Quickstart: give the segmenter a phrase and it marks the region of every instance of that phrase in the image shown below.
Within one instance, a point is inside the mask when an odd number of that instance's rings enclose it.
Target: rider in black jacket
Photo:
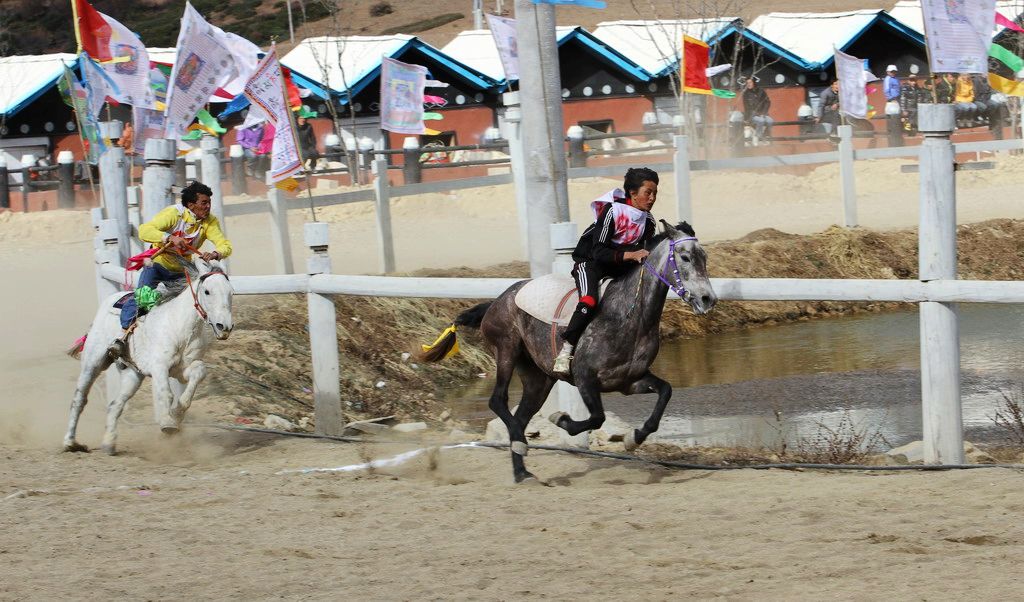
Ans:
[[[580,337],[596,311],[598,305],[600,281],[606,277],[618,277],[627,272],[633,262],[641,262],[650,254],[644,246],[656,234],[656,223],[650,211],[657,198],[658,173],[648,168],[630,168],[626,173],[622,190],[617,189],[592,203],[596,219],[583,233],[573,253],[575,264],[572,271],[580,299],[563,336],[565,342],[555,359],[553,369],[556,374],[568,374],[573,351]]]

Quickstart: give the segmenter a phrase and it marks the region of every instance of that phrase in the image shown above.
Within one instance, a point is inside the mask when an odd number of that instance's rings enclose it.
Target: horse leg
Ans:
[[[106,430],[103,439],[102,450],[109,455],[116,455],[117,424],[127,402],[138,390],[145,377],[132,369],[120,370],[120,392],[118,396],[109,402],[107,407]]]
[[[650,434],[657,431],[664,412],[672,394],[672,387],[668,382],[648,372],[645,376],[633,383],[628,390],[626,394],[649,393],[654,392],[658,393],[658,399],[651,414],[642,427],[629,433],[625,436],[624,443],[627,451],[631,451],[643,443]]]
[[[68,429],[63,441],[63,450],[67,452],[89,452],[88,447],[77,442],[76,437],[77,426],[81,414],[88,400],[88,394],[92,386],[103,371],[112,363],[104,356],[83,358],[82,366],[71,405]]]
[[[155,420],[166,435],[175,434],[178,430],[178,423],[170,413],[173,402],[173,395],[169,381],[170,377],[167,368],[162,368],[151,371]]]
[[[187,383],[179,398],[173,404],[171,410],[172,415],[176,418],[179,424],[182,420],[186,411],[189,409],[199,384],[205,377],[207,373],[204,362],[200,360],[195,360],[184,370],[183,375]]]
[[[521,471],[528,475],[533,476],[523,468],[523,456],[527,455],[528,448],[525,437],[525,430],[531,419],[543,405],[551,389],[557,381],[538,368],[532,361],[526,360],[519,363],[517,367],[523,387],[522,396],[513,418],[519,427],[522,438],[518,440],[513,440],[510,432],[510,442],[522,450],[521,454],[513,454],[513,464],[517,473]]]
[[[579,376],[576,385],[583,401],[590,415],[586,420],[574,420],[567,412],[557,412],[549,416],[549,420],[573,436],[585,431],[590,431],[601,427],[606,419],[601,398],[599,385],[594,376]]]
[[[508,405],[508,388],[516,363],[515,358],[520,352],[519,348],[511,349],[507,346],[496,349],[496,382],[489,403],[489,407],[502,421],[505,425],[509,435],[514,481],[519,483],[529,478],[536,478],[525,469],[523,458],[527,452],[523,428],[510,411]]]

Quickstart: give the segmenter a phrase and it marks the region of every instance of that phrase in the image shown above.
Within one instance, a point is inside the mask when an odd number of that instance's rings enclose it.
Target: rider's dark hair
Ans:
[[[197,194],[203,194],[209,197],[212,197],[212,189],[197,180],[191,182],[187,187],[182,190],[181,194],[182,204],[186,206],[197,201]]]
[[[651,181],[658,185],[660,176],[654,170],[644,167],[640,168],[629,168],[626,173],[624,178],[623,189],[628,196],[633,191],[637,191],[642,185],[644,181]]]

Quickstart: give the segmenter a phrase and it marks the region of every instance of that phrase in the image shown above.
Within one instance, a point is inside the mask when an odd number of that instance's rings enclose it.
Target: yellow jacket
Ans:
[[[211,240],[222,259],[228,257],[232,251],[232,246],[223,233],[216,217],[209,215],[201,221],[189,210],[179,203],[162,210],[149,221],[139,226],[139,238],[153,247],[161,246],[173,233],[185,238],[192,247],[199,249],[206,240]],[[162,252],[155,257],[154,261],[173,271],[182,271],[177,262]],[[192,253],[186,253],[186,258],[191,258]]]
[[[974,101],[974,88],[973,81],[969,79],[966,80],[958,79],[956,83],[955,96],[954,102],[959,103],[970,103]]]

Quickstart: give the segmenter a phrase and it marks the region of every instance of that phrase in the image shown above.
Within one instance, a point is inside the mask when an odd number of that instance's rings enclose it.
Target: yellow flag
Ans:
[[[287,192],[294,192],[299,188],[300,184],[294,177],[289,177],[285,179],[277,182],[273,185],[278,188]]]

